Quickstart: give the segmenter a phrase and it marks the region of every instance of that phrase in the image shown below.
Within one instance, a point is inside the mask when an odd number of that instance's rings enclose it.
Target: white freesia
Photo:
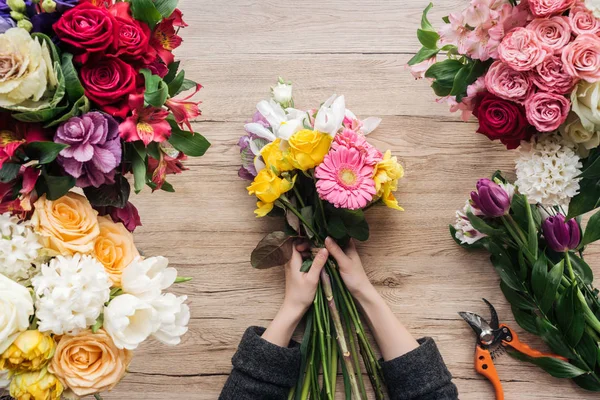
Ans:
[[[56,74],[54,70],[47,43],[31,37],[25,29],[16,27],[8,30],[0,36],[0,107],[9,108],[15,106],[22,108],[32,108],[40,105],[35,103],[40,101],[48,89],[54,89],[57,84]]]
[[[580,117],[582,126],[588,131],[593,132],[600,130],[600,81],[591,83],[583,80],[578,83],[575,89],[571,94],[572,110]]]
[[[291,83],[285,81],[280,77],[277,83],[273,88],[272,86],[271,90],[273,99],[284,107],[288,107],[292,104],[293,92],[293,88]]]
[[[578,153],[583,157],[587,157],[590,150],[599,146],[600,146],[600,131],[596,130],[591,131],[584,127],[582,121],[575,113],[571,112],[566,121],[559,129],[562,136],[568,140],[574,143],[578,146]]]
[[[187,296],[176,296],[171,293],[166,293],[155,299],[152,303],[153,308],[155,309],[157,318],[160,323],[158,330],[152,335],[160,341],[168,345],[176,345],[181,342],[181,338],[188,330],[188,325],[190,318],[190,311],[188,305],[183,303],[187,300]]]
[[[600,0],[584,0],[585,5],[589,10],[593,12],[593,13],[596,18],[600,18]]]
[[[156,312],[150,304],[130,294],[124,294],[116,297],[104,308],[104,322],[103,327],[112,338],[116,346],[120,349],[134,350],[153,333],[160,327],[160,322],[157,317]]]
[[[123,270],[121,280],[121,287],[125,293],[131,294],[144,301],[150,302],[159,297],[163,291],[169,287],[174,283],[177,276],[177,270],[168,266],[168,259],[159,255],[158,257],[151,257],[144,259],[137,257]]]
[[[472,225],[467,216],[469,212],[475,214],[476,210],[472,208],[470,203],[467,199],[465,206],[462,210],[456,210],[456,221],[454,227],[456,230],[455,237],[463,244],[467,244],[471,245],[485,237],[488,236],[476,230]]]
[[[55,334],[75,334],[95,324],[103,309],[105,303],[109,301],[111,281],[102,264],[92,256],[77,254],[73,256],[58,256],[42,266],[39,274],[31,280],[37,297],[36,308],[39,330],[43,332],[51,332]]]
[[[578,193],[580,188],[578,176],[581,172],[582,164],[580,158],[575,152],[574,145],[557,135],[551,134],[542,134],[528,142],[523,142],[519,150],[519,154],[516,163],[516,171],[517,179],[515,183],[521,194],[526,195],[530,203],[540,203],[547,206],[568,205],[570,199]]]
[[[30,316],[34,313],[33,301],[30,291],[23,286],[0,274],[0,354],[8,348],[20,333],[28,329]]]
[[[335,136],[341,128],[343,123],[346,111],[345,104],[345,99],[344,95],[337,97],[333,95],[321,106],[315,118],[314,130],[328,134],[331,136]]]
[[[266,128],[261,123],[249,123],[244,126],[247,131],[271,142],[278,138],[288,140],[295,133],[303,129],[306,117],[306,113],[302,113],[300,118],[296,112],[287,113],[280,104],[272,99],[268,101],[264,100],[257,104],[257,109],[262,116],[266,119],[271,127],[272,131]]]
[[[20,222],[17,217],[8,213],[0,214],[0,273],[17,282],[26,285],[33,275],[38,271],[35,264],[39,261],[42,246],[37,235],[33,230],[28,222]]]

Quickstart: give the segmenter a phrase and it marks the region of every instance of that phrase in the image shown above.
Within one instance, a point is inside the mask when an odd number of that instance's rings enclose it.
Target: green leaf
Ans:
[[[161,20],[163,16],[161,14],[157,9],[154,2],[151,0],[130,0],[131,5],[131,9],[133,17],[137,20],[145,22],[153,29],[156,24]]]
[[[429,59],[433,57],[439,53],[439,49],[431,49],[424,47],[422,47],[408,62],[409,67],[410,66],[415,65]]]
[[[76,179],[70,176],[58,176],[50,175],[43,169],[42,173],[36,184],[36,190],[39,195],[46,193],[47,200],[57,200],[69,192],[69,190],[75,186]]]
[[[538,300],[538,304],[540,309],[543,313],[547,313],[552,306],[556,297],[557,292],[564,270],[564,260],[562,260],[553,266],[550,270],[547,275],[544,293]]]
[[[461,96],[465,94],[468,86],[467,79],[471,72],[472,67],[473,63],[469,65],[466,65],[461,68],[455,76],[452,88],[450,95]],[[456,101],[459,101],[458,97]]]
[[[66,121],[72,117],[75,116],[81,115],[88,112],[90,108],[90,104],[87,97],[83,96],[76,102],[73,105],[69,111],[58,118],[53,119],[45,124],[44,126],[46,128],[52,127],[60,124]]]
[[[42,142],[34,142],[27,144],[24,148],[25,153],[30,159],[39,161],[39,164],[46,164],[50,163],[55,160],[58,155],[61,151],[69,146],[65,144],[57,143],[49,141],[44,141]]]
[[[263,269],[284,265],[291,259],[293,251],[293,243],[294,237],[287,235],[283,232],[276,231],[269,234],[264,237],[253,251],[251,257],[251,264],[254,268]]]
[[[600,206],[600,179],[583,179],[580,183],[580,193],[572,199],[569,205],[568,219],[577,217],[595,209]]]
[[[582,247],[594,242],[600,239],[600,210],[590,217],[590,218],[587,224],[583,238],[580,246]]]
[[[533,265],[532,270],[531,284],[535,298],[539,301],[544,297],[546,286],[548,271],[548,260],[543,252]]]
[[[582,375],[572,379],[576,384],[582,388],[589,391],[593,391],[597,392],[600,391],[600,383],[595,375]]]
[[[573,359],[576,357],[566,343],[559,330],[547,320],[538,317],[536,320],[538,334],[548,345],[555,353],[569,359]]]
[[[92,333],[96,333],[102,328],[104,321],[104,313],[100,314],[95,323],[91,328],[92,332]]]
[[[307,259],[303,261],[300,271],[305,273],[309,271],[312,266],[313,260],[311,259]]]
[[[146,183],[146,174],[147,170],[146,159],[146,150],[141,142],[133,144],[133,151],[131,151],[131,155],[132,169],[134,177],[134,190],[137,195],[141,190],[142,190]]]
[[[518,325],[526,331],[535,335],[538,335],[538,331],[535,314],[524,310],[522,310],[513,306],[512,308],[513,316]]]
[[[38,39],[41,44],[45,42],[48,47],[51,57],[53,62],[60,62],[60,59],[57,47],[56,46],[50,37],[40,32],[35,32],[31,34],[31,37],[34,38]]]
[[[178,93],[182,86],[185,78],[185,71],[181,70],[172,81],[168,84],[168,88],[169,96],[173,97]]]
[[[433,50],[437,50],[437,43],[440,37],[438,33],[434,31],[430,31],[419,29],[417,31],[417,37],[421,44],[425,47]]]
[[[17,178],[18,174],[20,170],[21,164],[5,162],[0,170],[0,182],[7,183]]]
[[[177,74],[178,69],[180,65],[180,61],[174,61],[168,65],[168,73],[163,78],[164,81],[168,84],[174,79]]]
[[[194,280],[193,279],[192,277],[177,277],[174,282],[175,284],[184,283]]]
[[[595,157],[590,156],[589,161],[584,167],[581,174],[577,177],[584,178],[600,178],[600,157],[600,153],[595,153]]]
[[[594,277],[593,272],[588,264],[581,258],[574,253],[570,251],[570,257],[574,271],[580,278],[584,283],[589,285],[592,284]]]
[[[437,83],[442,85],[451,87],[453,86],[456,74],[463,68],[464,64],[457,60],[451,59],[446,59],[446,60],[433,64],[425,73],[425,77],[435,79]]]
[[[442,84],[436,81],[434,81],[431,85],[431,87],[436,95],[442,97],[449,96],[452,89],[452,86],[445,86]]]
[[[146,69],[141,69],[140,71],[144,77],[145,81],[145,87],[144,98],[145,102],[152,106],[159,108],[163,106],[168,97],[169,89],[167,85],[160,76],[152,74],[150,70]]]
[[[181,93],[194,88],[198,85],[197,84],[195,81],[185,78],[187,79],[184,79],[182,84],[173,97]]]
[[[180,129],[175,122],[170,120],[172,131],[171,135],[168,140],[173,147],[178,150],[189,156],[198,157],[204,155],[210,146],[210,144],[200,133],[191,133]]]
[[[505,231],[501,229],[495,228],[489,225],[481,218],[468,211],[467,216],[472,225],[476,230],[489,236],[494,237],[505,236]]]
[[[68,99],[71,103],[75,103],[84,96],[84,91],[83,87],[80,82],[77,72],[73,64],[73,55],[66,52],[62,54],[61,63],[61,67],[64,75],[65,81],[65,87]]]
[[[175,192],[175,190],[174,188],[169,182],[165,181],[161,186],[161,190],[166,192],[173,193]]]
[[[492,241],[486,242],[486,247],[491,254],[490,259],[501,279],[507,286],[514,290],[519,291],[523,291],[523,284],[515,272],[515,269],[509,256],[507,250]]]
[[[306,206],[301,209],[300,212],[303,218],[310,226],[314,226],[314,214],[313,207],[311,206]],[[308,236],[308,237],[312,239],[314,235],[310,229],[303,224],[305,228],[305,231]]]
[[[581,355],[587,365],[590,369],[594,369],[597,363],[598,354],[599,350],[598,344],[588,333],[584,332],[579,342],[576,347],[577,352]]]
[[[587,373],[587,372],[567,362],[557,358],[547,357],[543,357],[535,358],[516,351],[509,351],[508,353],[513,357],[519,360],[529,362],[542,368],[552,376],[558,378],[573,378]]]
[[[328,219],[327,226],[329,235],[336,239],[342,239],[347,236],[346,229],[344,223],[339,215],[334,214]]]
[[[101,207],[110,206],[118,208],[123,208],[127,204],[130,194],[130,185],[126,178],[120,174],[115,174],[114,183],[110,184],[104,184],[97,188],[90,186],[83,189],[84,193],[92,205],[96,207]]]
[[[173,12],[176,8],[179,0],[154,0],[154,4],[159,13],[165,18],[168,18]]]
[[[429,4],[424,10],[422,14],[421,23],[421,28],[422,30],[431,31],[435,31],[435,30],[429,21],[427,15],[433,6],[433,3],[429,3]]]
[[[503,282],[501,282],[500,287],[505,297],[509,302],[511,306],[522,310],[532,311],[537,309],[537,306],[530,300],[526,297],[520,293],[512,289]]]
[[[577,285],[572,285],[564,291],[557,301],[556,308],[556,319],[561,330],[565,335],[570,346],[575,347],[580,341],[584,332],[585,322],[582,306],[577,296]]]

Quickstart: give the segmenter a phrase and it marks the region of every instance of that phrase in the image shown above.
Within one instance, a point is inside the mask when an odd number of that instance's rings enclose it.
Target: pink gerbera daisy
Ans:
[[[338,145],[335,150],[332,149],[325,157],[323,162],[315,169],[315,175],[318,180],[316,184],[320,198],[331,203],[337,208],[356,209],[360,209],[366,206],[373,198],[376,193],[375,184],[373,178],[374,166],[366,163],[365,158],[357,148]]]
[[[356,148],[364,158],[365,163],[371,165],[375,165],[382,160],[382,153],[373,146],[367,142],[365,136],[350,129],[345,128],[343,132],[335,136],[335,138],[332,144],[332,148],[336,150],[341,146],[349,148]]]

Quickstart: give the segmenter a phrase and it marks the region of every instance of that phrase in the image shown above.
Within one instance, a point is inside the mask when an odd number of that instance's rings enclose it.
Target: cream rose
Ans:
[[[47,44],[32,38],[26,30],[21,28],[12,28],[0,35],[0,107],[9,108],[15,106],[30,108],[36,107],[35,102],[39,101],[48,89],[53,89],[57,84],[56,74],[52,66],[52,62]]]
[[[134,244],[133,235],[125,227],[122,223],[114,223],[110,217],[99,217],[98,219],[100,232],[94,243],[94,255],[104,266],[111,280],[115,286],[121,286],[121,277],[123,270],[140,254]]]
[[[89,202],[84,196],[71,192],[55,201],[47,200],[45,195],[39,198],[34,204],[34,211],[31,221],[35,231],[41,236],[43,245],[47,248],[54,250],[63,255],[72,255],[76,253],[91,253],[94,248],[94,243],[100,232],[97,213],[91,206]]]
[[[562,136],[574,143],[578,146],[578,151],[583,157],[587,157],[589,154],[589,150],[600,146],[600,132],[592,130],[592,131],[586,129],[583,125],[580,118],[574,113],[570,113],[565,123],[559,129]]]
[[[132,358],[132,352],[118,349],[106,331],[101,329],[93,334],[89,329],[74,336],[62,336],[57,346],[55,354],[48,369],[52,373],[67,387],[76,395],[81,397],[104,391],[111,390],[123,377]]]
[[[572,109],[580,118],[582,126],[588,131],[592,132],[600,130],[600,82],[591,83],[586,81],[580,81],[579,83],[571,95]]]
[[[34,314],[33,300],[29,290],[4,276],[0,273],[0,353],[3,353],[12,343],[20,333],[28,329],[30,316]]]

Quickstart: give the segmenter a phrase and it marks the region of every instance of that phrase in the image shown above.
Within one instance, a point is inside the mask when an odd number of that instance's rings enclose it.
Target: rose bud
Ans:
[[[565,252],[577,248],[581,239],[580,227],[575,219],[570,219],[569,221],[565,221],[565,217],[561,214],[547,218],[543,223],[542,226],[544,236],[549,246],[556,252]]]
[[[483,213],[486,217],[499,217],[505,215],[508,211],[510,207],[510,198],[508,193],[499,185],[488,179],[484,178],[479,180],[477,183],[477,191],[473,191],[471,194],[471,198],[473,205]]]

